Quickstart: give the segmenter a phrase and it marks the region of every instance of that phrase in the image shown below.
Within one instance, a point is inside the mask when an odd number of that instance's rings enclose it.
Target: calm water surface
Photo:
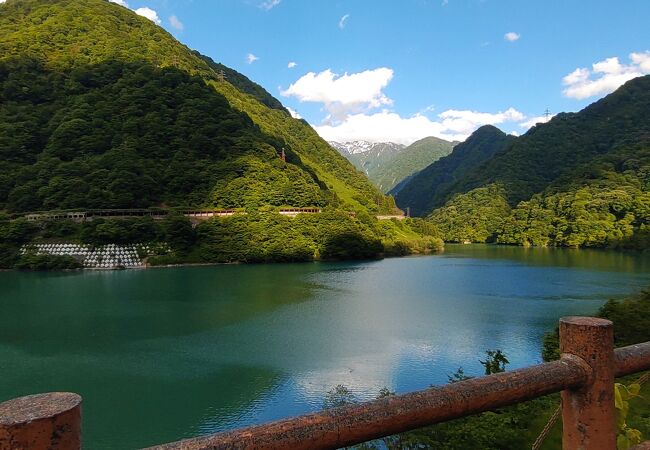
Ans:
[[[135,448],[321,409],[326,392],[339,384],[349,387],[359,399],[373,398],[383,386],[402,393],[442,383],[461,365],[468,374],[481,374],[479,361],[486,349],[503,349],[515,368],[540,362],[540,339],[563,315],[592,314],[606,299],[624,296],[650,285],[650,256],[606,252],[478,246],[448,246],[445,255],[353,263],[229,266],[58,274],[0,273],[0,401],[27,394],[51,391],[74,391],[84,396],[84,435],[86,449]]]

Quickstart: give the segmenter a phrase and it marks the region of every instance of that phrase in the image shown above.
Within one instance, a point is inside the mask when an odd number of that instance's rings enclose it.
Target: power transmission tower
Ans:
[[[546,119],[546,121],[550,120],[551,114],[551,113],[547,107],[544,113],[544,115]]]

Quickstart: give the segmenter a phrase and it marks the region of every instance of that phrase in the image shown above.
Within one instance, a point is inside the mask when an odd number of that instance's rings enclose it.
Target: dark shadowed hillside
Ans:
[[[504,148],[515,140],[514,136],[508,136],[494,126],[483,126],[471,135],[466,141],[455,146],[450,155],[441,158],[415,175],[393,192],[397,203],[402,208],[410,208],[412,215],[419,216],[424,215],[434,208],[442,205],[448,198],[451,186],[463,179],[476,167]]]

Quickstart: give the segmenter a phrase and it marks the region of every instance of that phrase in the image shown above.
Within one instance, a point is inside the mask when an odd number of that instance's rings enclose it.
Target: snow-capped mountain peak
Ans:
[[[393,152],[399,151],[406,146],[390,142],[384,142],[378,143],[361,140],[345,142],[330,142],[330,145],[342,153],[346,153],[351,155],[375,151],[381,153],[386,150]]]

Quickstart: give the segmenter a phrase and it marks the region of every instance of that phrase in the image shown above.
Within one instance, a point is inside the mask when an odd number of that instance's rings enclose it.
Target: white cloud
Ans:
[[[247,63],[250,64],[254,63],[256,61],[260,58],[250,52],[246,57]]]
[[[607,94],[612,92],[626,82],[632,79],[643,75],[650,74],[650,51],[629,54],[630,64],[621,64],[618,57],[613,57],[594,63],[591,68],[578,68],[564,77],[562,81],[565,86],[563,93],[566,97],[577,99],[584,99],[590,97]]]
[[[433,120],[423,115],[434,110],[434,106],[430,105],[412,117],[403,117],[390,110],[372,111],[393,104],[392,100],[385,95],[384,90],[391,80],[394,74],[392,69],[383,67],[358,73],[339,75],[334,73],[329,69],[319,73],[311,72],[303,76],[280,93],[284,96],[297,98],[301,102],[309,102],[322,103],[328,115],[322,123],[314,127],[322,137],[331,141],[367,140],[373,142],[382,142],[389,141],[407,144],[428,136],[433,136],[450,140],[464,140],[479,127],[486,124],[519,123],[526,119],[525,115],[513,108],[494,113],[450,109],[440,113]]]
[[[334,73],[329,69],[319,73],[310,72],[299,79],[285,90],[280,93],[287,97],[294,96],[301,102],[314,102],[323,103],[327,111],[337,119],[342,120],[349,114],[360,112],[366,109],[379,107],[383,105],[389,105],[393,102],[382,92],[393,77],[393,70],[383,67],[358,73],[339,75]]]
[[[297,63],[292,61],[288,63],[287,67],[290,68],[295,68],[297,65]]]
[[[161,25],[162,22],[158,15],[156,11],[148,7],[142,7],[135,9],[130,8],[129,4],[124,0],[108,0],[109,2],[114,3],[133,10],[137,14],[146,18],[152,21],[158,25]],[[181,30],[183,29],[183,25],[175,16],[171,16],[170,19],[170,23],[172,27]],[[180,28],[176,27],[180,24]]]
[[[531,117],[524,121],[519,123],[519,127],[526,129],[526,130],[538,124],[545,123],[551,120],[554,116],[549,114],[548,116],[545,115],[541,116]]]
[[[260,8],[265,10],[268,11],[279,5],[281,2],[281,0],[267,0],[260,4],[259,5]]]
[[[340,18],[338,25],[340,29],[341,29],[345,28],[347,20],[349,19],[350,15],[351,14],[346,14]]]
[[[640,68],[642,72],[646,73],[650,73],[650,50],[642,53],[631,53],[630,56],[631,61]]]
[[[504,112],[488,113],[465,110],[447,110],[438,115],[438,120],[432,120],[420,114],[407,118],[402,117],[397,113],[386,111],[370,114],[362,113],[351,115],[339,124],[325,124],[314,128],[325,139],[329,141],[342,141],[365,140],[373,142],[395,142],[407,145],[428,136],[433,136],[448,140],[464,140],[480,126],[489,124],[493,125],[524,120],[525,116],[514,108],[510,108]]]
[[[302,116],[296,111],[289,107],[286,107],[289,112],[293,118],[298,119],[302,119]]]
[[[520,121],[525,119],[525,115],[512,107],[503,112],[493,113],[478,112],[469,110],[447,110],[438,115],[442,124],[447,132],[451,132],[468,135],[480,126],[489,124],[493,125],[508,122]]]
[[[134,10],[135,13],[148,19],[159,25],[161,24],[161,21],[156,11],[150,8],[146,7],[142,7]]]
[[[513,42],[519,40],[521,36],[518,33],[514,32],[509,32],[504,35],[504,39],[510,42]]]
[[[169,22],[172,28],[173,28],[180,31],[184,30],[184,24],[180,21],[176,15],[173,15],[169,17]]]
[[[420,110],[418,114],[425,114],[431,112],[435,110],[435,105],[433,104],[431,104],[427,106]]]

